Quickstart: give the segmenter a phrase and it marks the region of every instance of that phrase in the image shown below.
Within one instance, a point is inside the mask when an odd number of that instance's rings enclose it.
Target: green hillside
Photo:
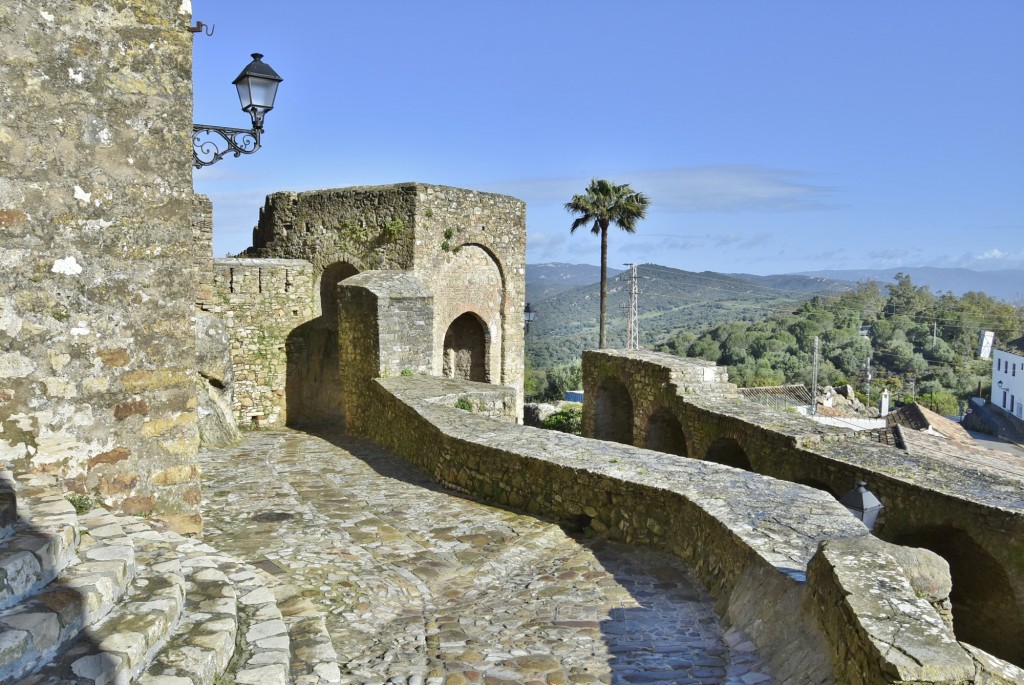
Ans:
[[[794,310],[814,293],[802,288],[820,291],[839,282],[797,277],[800,286],[782,290],[738,277],[712,272],[693,273],[652,264],[638,265],[639,307],[639,331],[641,347],[652,348],[660,344],[673,344],[681,333],[696,334],[723,322],[759,321],[776,312]],[[569,267],[574,265],[532,265],[527,267],[527,300],[538,314],[526,338],[527,356],[534,370],[542,370],[579,359],[583,350],[597,347],[599,307],[599,284],[594,282],[565,289],[556,287],[571,280],[571,275],[562,276],[555,267]],[[627,333],[629,290],[629,271],[610,276],[608,287],[608,347],[624,347]],[[531,271],[543,271],[545,279],[531,277]]]

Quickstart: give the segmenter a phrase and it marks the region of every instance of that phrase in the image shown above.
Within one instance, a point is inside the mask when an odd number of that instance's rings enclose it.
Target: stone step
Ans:
[[[289,634],[291,655],[291,679],[297,685],[330,685],[341,682],[341,673],[337,661],[337,656],[323,615],[311,601],[301,595],[297,588],[261,571],[276,600]]]
[[[176,545],[169,543],[157,534],[147,541],[131,537],[131,529],[138,524],[147,525],[139,519],[98,510],[82,516],[83,524],[88,525],[87,545],[83,544],[82,556],[102,556],[103,541],[127,542],[115,546],[133,549],[133,561],[138,564],[136,576],[121,601],[100,620],[88,624],[57,658],[36,673],[15,681],[23,685],[61,684],[90,685],[131,682],[137,679],[170,637],[179,621],[185,602],[186,584]],[[98,561],[109,564],[113,561]]]
[[[175,683],[183,685],[210,685],[224,682],[222,677],[236,651],[236,640],[239,626],[237,597],[238,591],[226,574],[209,555],[211,548],[198,542],[170,533],[162,533],[164,540],[175,547],[181,569],[186,581],[186,601],[182,617],[173,635],[153,659],[139,679],[139,683]],[[138,535],[150,535],[144,531],[138,531]]]
[[[24,597],[18,604],[0,612],[0,682],[7,682],[38,669],[64,650],[86,625],[96,622],[109,613],[135,575],[134,550],[129,539],[111,528],[94,538],[88,533],[81,533],[78,558],[51,583],[31,597]],[[34,496],[23,497],[23,504],[37,512],[43,507],[37,507]],[[51,493],[35,492],[46,500]],[[77,521],[76,533],[86,527]]]
[[[10,471],[0,471],[0,541],[5,540],[13,534],[18,519],[17,510],[17,500],[16,487],[13,475]]]
[[[250,565],[233,558],[214,552],[209,548],[212,552],[209,558],[225,572],[235,586],[238,598],[239,618],[239,630],[235,656],[223,682],[241,685],[286,685],[291,683],[289,667],[290,663],[291,645],[289,634],[275,597],[265,582],[265,576]]]
[[[97,509],[78,516],[58,492],[19,486],[14,502],[31,521],[40,521],[35,537],[23,536],[22,522],[8,541],[15,553],[30,553],[42,570],[64,568],[58,577],[42,589],[37,579],[14,599],[19,603],[0,612],[0,682],[22,685],[90,685],[137,682],[147,685],[329,685],[342,682],[337,660],[322,614],[295,589],[262,570],[222,554],[202,542],[162,530],[147,520]]]
[[[17,523],[8,529],[6,537],[0,544],[0,610],[10,607],[30,597],[56,578],[72,561],[79,536],[79,524],[73,506],[59,493],[51,491],[26,489],[21,496],[21,505]],[[16,490],[10,489],[12,507],[18,511]]]

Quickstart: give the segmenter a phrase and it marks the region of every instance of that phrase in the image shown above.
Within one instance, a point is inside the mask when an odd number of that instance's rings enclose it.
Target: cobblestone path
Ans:
[[[646,549],[568,535],[559,526],[447,493],[396,456],[369,443],[341,437],[320,438],[297,432],[249,433],[241,446],[203,453],[205,539],[214,546],[282,576],[320,606],[326,615],[345,683],[399,683],[432,685],[540,683],[730,683],[750,685],[771,681],[750,642],[736,631],[722,632],[710,598],[675,557]]]

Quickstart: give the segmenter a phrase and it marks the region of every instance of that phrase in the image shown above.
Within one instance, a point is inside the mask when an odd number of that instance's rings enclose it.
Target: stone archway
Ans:
[[[489,382],[488,345],[488,335],[486,327],[479,317],[468,311],[456,318],[449,326],[444,339],[442,376],[447,377],[482,382]]]
[[[451,324],[471,310],[483,327],[487,345],[485,357],[487,382],[504,383],[509,371],[503,358],[503,349],[515,339],[506,339],[509,332],[504,313],[507,286],[504,281],[501,266],[494,254],[477,244],[452,245],[444,259],[431,268],[427,276],[433,290],[435,318],[434,325],[435,355],[433,361],[435,374],[446,375],[445,368],[451,361],[446,357]],[[520,314],[519,325],[521,331],[522,323]]]
[[[644,448],[681,456],[688,456],[686,440],[680,421],[667,408],[661,407],[651,414],[647,426],[645,443]]]
[[[599,384],[594,392],[594,411],[593,430],[595,439],[612,441],[630,445],[633,445],[633,404],[632,399],[625,385],[617,380],[607,379]]]
[[[338,329],[338,302],[337,287],[340,282],[359,273],[358,269],[347,262],[336,262],[327,266],[321,274],[319,292],[320,298],[322,326],[334,330]]]
[[[286,389],[287,425],[325,425],[344,426],[343,391],[339,370],[338,315],[338,283],[359,273],[359,269],[347,262],[335,262],[324,268],[319,279],[320,316],[295,328],[288,337],[286,345],[287,363]]]
[[[1024,668],[1024,619],[1019,610],[1016,594],[1003,566],[967,533],[951,526],[943,526],[899,535],[893,542],[906,546],[923,547],[940,555],[949,563],[952,586],[950,596],[955,634],[958,639],[978,647],[1000,658]]]
[[[724,437],[716,439],[709,447],[705,456],[705,460],[749,471],[753,471],[750,461],[745,451],[735,438]]]

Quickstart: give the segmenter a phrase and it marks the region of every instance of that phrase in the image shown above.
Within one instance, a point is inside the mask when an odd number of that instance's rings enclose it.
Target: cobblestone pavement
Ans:
[[[722,632],[710,598],[675,557],[647,549],[570,535],[551,523],[476,502],[442,490],[400,458],[369,443],[341,437],[320,438],[297,432],[249,433],[242,445],[203,453],[205,539],[214,546],[257,565],[298,587],[325,612],[345,683],[399,683],[431,685],[542,683],[730,683],[750,685],[771,681],[752,644],[738,631]]]

